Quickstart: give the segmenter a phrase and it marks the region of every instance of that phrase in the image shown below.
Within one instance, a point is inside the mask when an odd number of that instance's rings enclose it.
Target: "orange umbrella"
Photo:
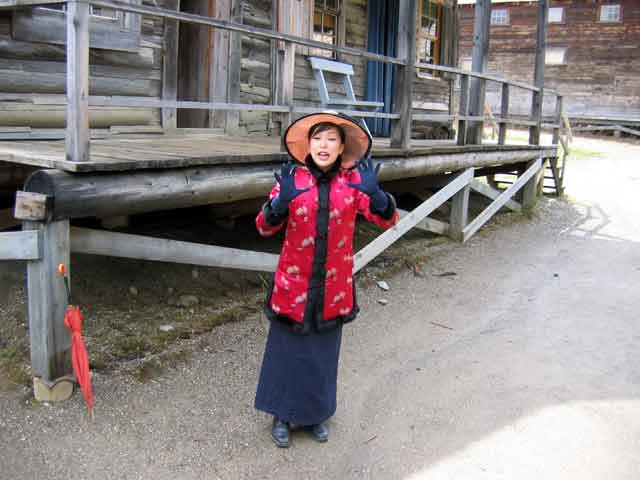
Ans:
[[[71,354],[72,364],[75,375],[88,407],[89,412],[92,414],[93,402],[93,398],[88,357],[86,349],[81,333],[83,317],[79,307],[71,305],[70,291],[66,274],[66,268],[64,264],[60,264],[58,268],[59,273],[64,279],[69,304],[64,319],[64,323],[68,327],[72,334],[71,349]]]

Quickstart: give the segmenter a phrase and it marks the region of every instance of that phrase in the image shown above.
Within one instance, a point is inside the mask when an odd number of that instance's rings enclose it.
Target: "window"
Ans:
[[[620,5],[602,5],[600,11],[600,22],[621,22],[621,10]]]
[[[565,63],[566,51],[566,47],[547,47],[545,54],[545,65],[564,65]]]
[[[442,29],[442,17],[443,13],[441,0],[422,0],[421,4],[419,20],[419,26],[417,42],[417,58],[419,62],[434,64],[439,64],[440,60]]]
[[[313,29],[312,39],[316,41],[333,45],[338,45],[338,33],[339,5],[339,0],[314,0]],[[320,56],[330,58],[334,58],[334,52],[317,49],[312,49],[311,55]]]
[[[140,44],[140,15],[90,5],[90,44],[91,48],[125,51],[137,51]],[[14,39],[31,42],[38,42],[56,44],[66,44],[66,4],[48,4],[48,5],[14,12],[12,20],[12,34]],[[141,0],[127,0],[133,4],[139,4]]]
[[[504,25],[509,25],[509,13],[507,9],[493,9],[491,12],[491,25],[497,25],[499,26]]]
[[[548,23],[562,23],[564,20],[564,8],[562,7],[553,7],[548,9]]]

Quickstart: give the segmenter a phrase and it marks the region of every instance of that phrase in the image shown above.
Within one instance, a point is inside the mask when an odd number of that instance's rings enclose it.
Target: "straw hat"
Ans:
[[[284,137],[284,144],[290,156],[299,162],[304,164],[309,151],[309,133],[312,127],[319,123],[330,122],[342,128],[345,134],[345,146],[342,156],[342,167],[351,168],[363,157],[369,153],[372,143],[371,137],[356,120],[348,116],[332,111],[325,111],[304,116],[298,119],[287,128]]]

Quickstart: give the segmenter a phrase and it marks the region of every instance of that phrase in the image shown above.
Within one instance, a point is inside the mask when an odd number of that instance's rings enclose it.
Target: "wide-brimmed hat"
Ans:
[[[369,153],[372,143],[371,135],[352,117],[332,111],[324,111],[317,113],[309,114],[298,119],[289,126],[284,135],[284,144],[290,156],[299,162],[304,164],[309,152],[309,133],[312,127],[320,123],[329,122],[341,127],[345,134],[345,144],[342,156],[342,166],[346,168],[352,167],[362,158]]]

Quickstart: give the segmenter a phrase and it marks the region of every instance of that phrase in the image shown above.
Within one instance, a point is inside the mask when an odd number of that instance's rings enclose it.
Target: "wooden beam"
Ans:
[[[179,39],[179,22],[175,20],[166,19],[164,29],[163,71],[162,76],[162,96],[163,100],[177,100],[178,78],[178,61]],[[165,129],[173,129],[177,128],[177,112],[175,108],[162,108],[162,127]],[[166,0],[164,3],[167,9],[179,10],[180,0]]]
[[[215,267],[270,272],[275,272],[279,256],[274,254],[172,240],[73,227],[71,231],[71,251],[79,253],[129,258],[152,261],[157,261]]]
[[[500,210],[510,198],[541,170],[542,166],[542,160],[538,158],[508,189],[503,192],[480,214],[463,229],[463,242],[465,242],[475,234],[479,228],[483,226],[492,216]]]
[[[469,108],[469,75],[462,75],[460,84],[459,115],[457,141],[458,145],[465,145],[467,141],[467,122],[466,117],[468,116]]]
[[[472,71],[481,73],[486,71],[489,50],[490,32],[491,0],[477,0],[475,7],[474,30],[474,37],[472,56]],[[473,116],[481,116],[484,112],[486,79],[474,77],[471,82],[470,91],[470,99],[469,114]],[[467,144],[482,144],[483,123],[475,123],[468,128],[467,135]]]
[[[42,246],[42,254],[39,259],[28,261],[27,269],[28,307],[32,373],[33,377],[40,377],[48,383],[71,372],[70,349],[70,334],[63,321],[67,305],[67,296],[63,281],[57,274],[58,265],[63,262],[69,270],[70,265],[69,232],[69,220],[48,223],[24,222],[23,227],[24,231],[33,231],[41,236]]]
[[[560,129],[562,123],[563,103],[563,97],[559,95],[556,98],[555,124],[552,131],[552,145],[559,145]]]
[[[505,120],[508,116],[509,108],[509,97],[510,89],[508,83],[502,83],[501,108],[500,117]],[[507,133],[508,125],[505,121],[501,121],[499,125],[498,144],[503,145],[506,143],[506,137]]]
[[[417,224],[469,183],[473,178],[473,168],[464,171],[458,175],[454,180],[431,197],[403,218],[393,227],[387,230],[354,255],[354,273],[360,270],[374,258],[396,241]]]
[[[52,197],[44,194],[22,191],[17,191],[14,212],[14,217],[19,220],[42,221],[46,220],[51,213],[52,201],[53,201]]]
[[[470,186],[472,190],[476,192],[494,200],[500,196],[502,192],[496,190],[492,188],[488,185],[477,180],[474,180]],[[512,200],[508,200],[503,206],[515,212],[521,212],[522,208],[518,202]]]
[[[449,229],[450,227],[448,223],[427,217],[415,225],[413,228],[427,232],[431,233],[435,233],[441,235],[448,235]],[[397,208],[400,218],[402,218],[411,213],[411,212]]]
[[[242,33],[240,32],[232,32],[230,36],[229,47],[229,60],[227,82],[227,102],[232,103],[240,103],[241,87]],[[226,112],[226,117],[225,132],[230,135],[240,135],[240,116],[238,111],[231,110]],[[231,0],[231,22],[238,24],[242,24],[242,8],[243,0]]]
[[[397,43],[396,49],[398,57],[406,61],[406,65],[396,69],[395,86],[393,103],[394,108],[402,117],[397,121],[392,122],[391,147],[410,149],[411,138],[412,116],[413,85],[415,77],[417,5],[417,0],[399,0],[399,17]]]
[[[67,5],[67,113],[66,157],[68,161],[77,162],[89,162],[89,110],[88,106],[89,86],[89,4],[77,1],[69,1]]]
[[[40,258],[40,236],[38,231],[31,231],[9,232],[0,233],[0,260],[35,260]]]
[[[217,103],[222,103],[227,101],[228,71],[229,67],[229,47],[230,31],[215,28],[210,30],[211,66],[209,75],[210,89],[210,101]],[[215,19],[229,21],[231,14],[231,9],[230,0],[215,0],[213,7],[214,11],[212,15]],[[209,118],[210,126],[217,128],[225,128],[226,122],[226,112],[219,109],[211,108]]]
[[[525,184],[522,190],[522,206],[523,210],[530,210],[535,206],[539,192],[540,192],[543,180],[545,160],[540,159],[541,167],[536,174],[529,180]],[[532,161],[527,164],[527,168],[531,169],[538,161]]]
[[[286,105],[289,109],[293,109],[294,99],[295,69],[295,59],[296,45],[293,43],[285,43],[284,46],[283,60],[281,65],[282,71],[280,75],[280,101],[282,105]],[[284,9],[280,13],[283,17],[282,27],[287,34],[293,34],[295,30],[294,23],[297,20],[291,14],[297,6],[293,4],[294,0],[283,0]],[[283,134],[292,121],[291,113],[286,113],[279,116],[281,134]],[[284,152],[284,143],[281,148]]]
[[[454,240],[463,241],[463,231],[468,222],[469,201],[470,191],[470,186],[469,183],[452,197],[450,220],[450,227],[449,234]]]
[[[535,57],[534,78],[534,84],[541,90],[538,92],[534,92],[532,96],[531,120],[536,122],[536,126],[530,127],[529,134],[529,144],[540,145],[540,135],[544,90],[545,53],[546,51],[546,38],[548,15],[548,0],[539,0],[538,4],[537,29],[537,36]]]

